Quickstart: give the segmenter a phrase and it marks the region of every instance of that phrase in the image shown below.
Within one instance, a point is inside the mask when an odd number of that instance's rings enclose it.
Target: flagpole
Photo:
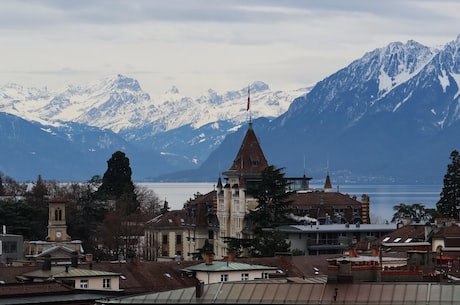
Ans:
[[[248,95],[247,106],[247,110],[249,113],[249,123],[252,124],[252,119],[250,109],[250,84],[248,84]]]

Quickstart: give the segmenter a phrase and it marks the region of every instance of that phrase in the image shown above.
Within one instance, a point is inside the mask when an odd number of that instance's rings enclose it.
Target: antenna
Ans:
[[[303,159],[304,163],[303,165],[304,169],[304,177],[306,174],[306,158],[304,153],[304,161]]]

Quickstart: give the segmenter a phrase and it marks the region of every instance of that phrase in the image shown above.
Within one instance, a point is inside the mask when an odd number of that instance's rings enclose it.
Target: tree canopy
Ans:
[[[117,209],[124,209],[128,215],[137,211],[139,207],[136,196],[134,183],[133,183],[131,178],[132,172],[129,159],[122,151],[116,151],[107,162],[108,166],[106,171],[103,176],[102,183],[97,191],[97,195],[102,199],[111,199],[116,201]]]
[[[254,225],[255,230],[263,228],[270,228],[278,226],[293,221],[286,216],[291,212],[290,206],[292,204],[287,199],[290,194],[286,191],[288,182],[284,175],[283,168],[275,168],[272,164],[263,170],[261,182],[247,187],[246,193],[257,199],[258,204],[256,209],[249,212],[248,218]]]
[[[223,239],[228,245],[228,250],[238,255],[241,254],[241,249],[246,248],[251,256],[262,256],[267,257],[274,256],[274,252],[289,252],[290,245],[286,240],[286,236],[282,233],[273,229],[273,231],[265,231],[262,229],[269,228],[274,228],[292,221],[287,215],[291,212],[290,203],[288,200],[289,194],[286,190],[288,182],[284,175],[283,168],[275,168],[272,164],[263,170],[260,182],[248,186],[246,193],[256,199],[258,202],[256,209],[249,212],[247,219],[249,226],[253,232],[254,238],[250,239],[240,239],[227,237]]]
[[[447,171],[445,175],[444,175],[442,192],[440,194],[440,199],[436,205],[438,211],[440,215],[445,215],[454,217],[456,219],[460,219],[460,156],[458,150],[451,151],[450,157],[451,163],[447,167]]]

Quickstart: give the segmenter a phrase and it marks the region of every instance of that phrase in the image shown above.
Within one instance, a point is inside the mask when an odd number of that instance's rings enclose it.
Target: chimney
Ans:
[[[432,231],[433,231],[431,224],[428,221],[425,225],[424,230],[424,235],[425,241],[428,241],[430,239]]]
[[[205,264],[207,265],[211,265],[213,261],[213,254],[211,253],[205,253]]]
[[[202,294],[203,296],[204,288],[204,283],[203,281],[199,281],[196,285],[196,298],[201,298]]]
[[[375,248],[372,248],[372,255],[375,256],[379,256],[380,254],[380,253],[379,249]]]
[[[357,253],[356,249],[349,249],[349,257],[356,257],[358,256]]]
[[[76,268],[78,268],[78,254],[75,252],[73,252],[71,258],[71,267]]]
[[[42,270],[47,271],[51,270],[51,260],[50,256],[46,255],[42,266]]]
[[[230,262],[234,262],[236,257],[236,254],[233,252],[228,252],[227,257],[227,261]]]

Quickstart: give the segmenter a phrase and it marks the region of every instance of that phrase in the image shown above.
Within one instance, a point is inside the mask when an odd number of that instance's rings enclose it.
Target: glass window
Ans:
[[[103,288],[111,288],[111,279],[103,279]]]
[[[81,279],[80,282],[80,288],[88,288],[88,280],[86,279]]]
[[[242,273],[241,275],[241,279],[242,281],[249,280],[249,274],[247,273]]]
[[[182,235],[176,235],[176,244],[182,244]]]
[[[228,274],[221,274],[221,282],[225,282],[228,281]]]
[[[269,278],[269,274],[267,272],[263,272],[262,275],[262,279],[268,279]]]
[[[164,234],[163,236],[162,234],[162,243],[164,244],[168,244],[168,235]]]

